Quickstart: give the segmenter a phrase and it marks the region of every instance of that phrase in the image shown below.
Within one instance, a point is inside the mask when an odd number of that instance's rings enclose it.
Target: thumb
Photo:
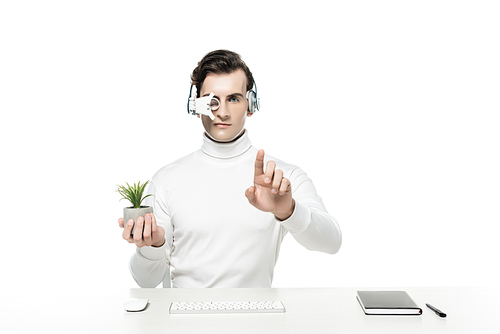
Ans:
[[[245,194],[245,195],[250,203],[253,204],[255,203],[255,190],[254,186],[249,187],[251,188],[246,189]]]

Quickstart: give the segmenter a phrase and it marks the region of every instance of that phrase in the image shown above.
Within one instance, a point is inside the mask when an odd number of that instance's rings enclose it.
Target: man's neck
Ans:
[[[218,143],[222,144],[231,143],[236,141],[245,133],[246,129],[243,128],[241,132],[233,139],[229,141],[219,141],[210,136],[207,132],[205,132],[205,136],[212,141]]]

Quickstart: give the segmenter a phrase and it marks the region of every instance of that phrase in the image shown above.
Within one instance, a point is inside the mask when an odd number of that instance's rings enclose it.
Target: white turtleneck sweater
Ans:
[[[140,287],[156,287],[161,281],[165,287],[184,288],[200,288],[271,287],[273,273],[283,238],[289,232],[304,248],[334,254],[341,246],[341,231],[335,219],[329,215],[314,187],[312,182],[300,168],[266,155],[264,165],[270,160],[276,161],[276,169],[281,169],[291,182],[292,196],[295,200],[295,209],[291,217],[284,221],[278,221],[272,213],[262,212],[251,205],[245,195],[245,190],[253,185],[255,160],[258,150],[253,147],[246,132],[233,143],[217,143],[203,136],[203,144],[201,149],[162,168],[152,178],[148,191],[154,195],[145,199],[153,208],[158,224],[164,228],[166,241],[162,247],[138,247],[130,262],[130,271]]]

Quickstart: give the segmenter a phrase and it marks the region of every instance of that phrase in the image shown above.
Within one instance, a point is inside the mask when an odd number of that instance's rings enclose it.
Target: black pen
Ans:
[[[438,309],[431,305],[426,303],[426,306],[436,313],[438,316],[442,317],[446,317],[446,314]]]

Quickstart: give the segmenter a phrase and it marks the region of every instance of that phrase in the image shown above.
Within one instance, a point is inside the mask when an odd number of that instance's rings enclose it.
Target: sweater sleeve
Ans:
[[[299,168],[295,168],[291,173],[289,178],[292,186],[292,195],[295,201],[295,208],[293,214],[287,220],[279,221],[296,240],[307,249],[333,254],[339,251],[342,241],[342,236],[340,228],[337,222],[327,211],[312,182],[305,172]]]
[[[170,257],[172,246],[172,242],[173,230],[167,205],[162,198],[160,193],[153,182],[150,182],[147,193],[155,195],[145,199],[145,205],[153,206],[153,212],[157,220],[157,224],[165,229],[165,242],[163,246],[159,247],[146,246],[140,248],[136,247],[136,251],[132,256],[130,260],[129,267],[131,274],[139,286],[143,288],[156,288],[163,280],[163,287],[170,288]]]

